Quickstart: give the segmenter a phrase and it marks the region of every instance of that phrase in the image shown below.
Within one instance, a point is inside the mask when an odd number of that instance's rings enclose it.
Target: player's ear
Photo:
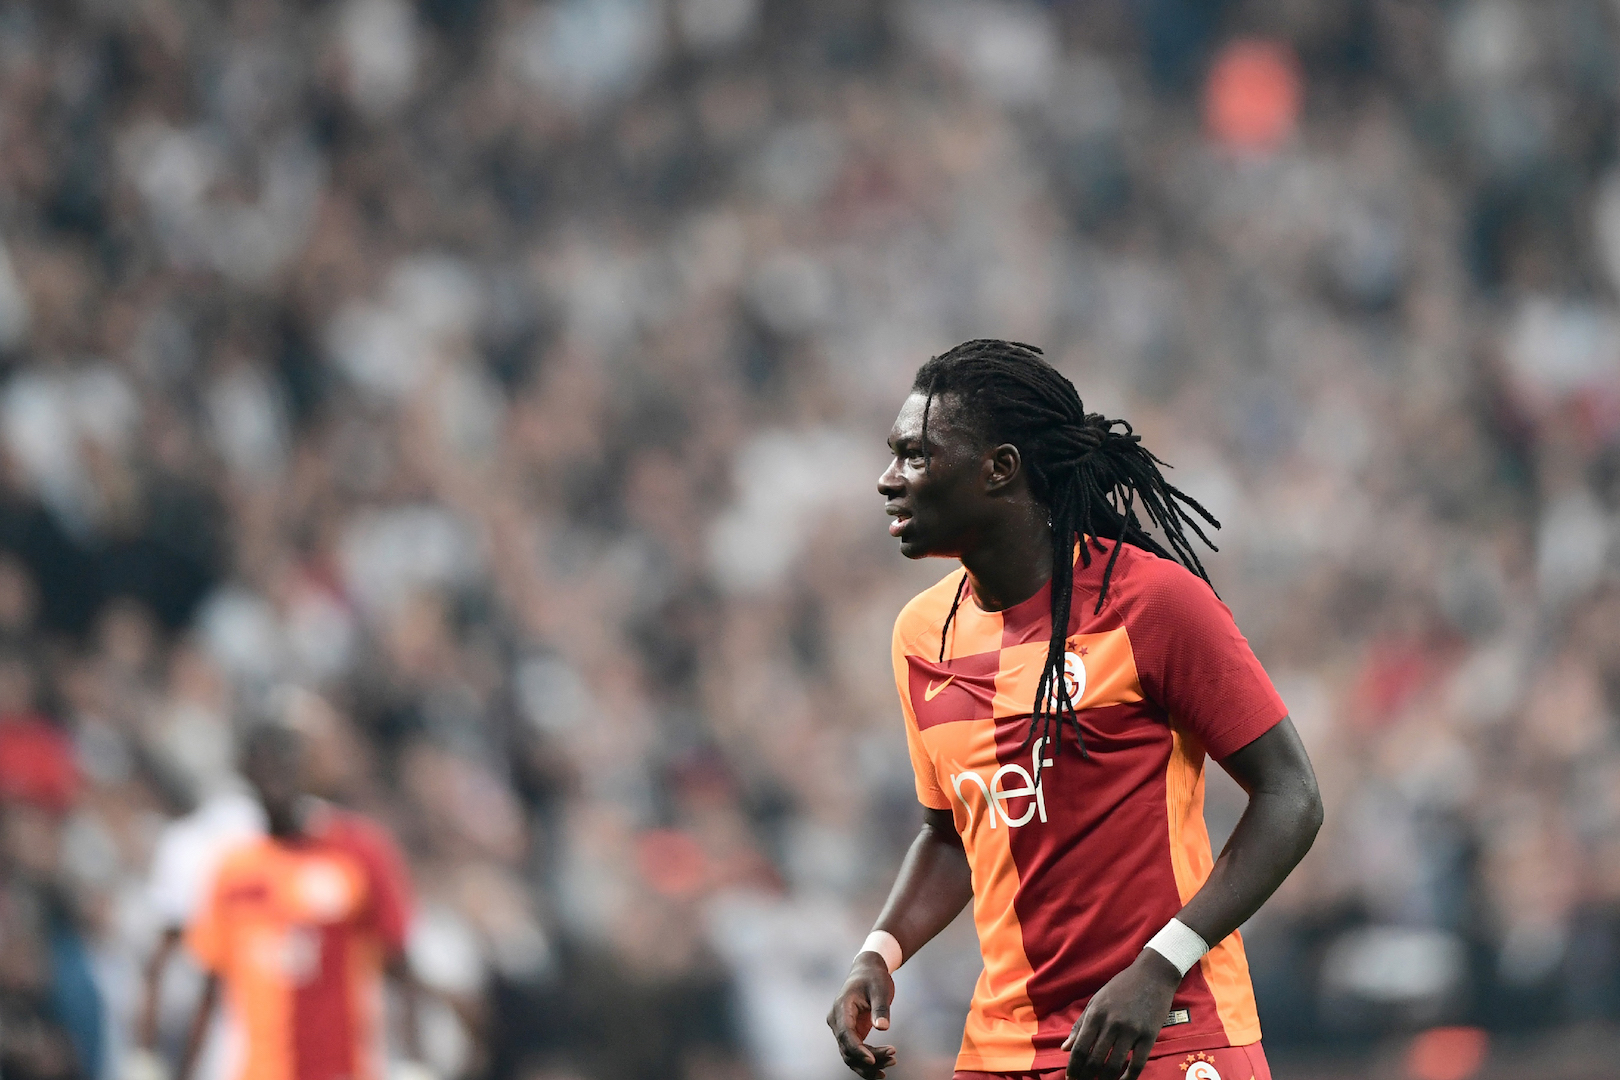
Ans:
[[[1016,446],[1009,443],[1005,443],[991,448],[985,459],[985,476],[986,492],[995,493],[1005,490],[1021,474],[1021,456]]]

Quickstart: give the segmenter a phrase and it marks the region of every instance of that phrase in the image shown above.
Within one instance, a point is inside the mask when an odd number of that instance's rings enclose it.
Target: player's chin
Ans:
[[[932,536],[925,523],[919,522],[914,516],[903,520],[897,538],[901,554],[908,559],[917,560],[942,555],[942,545]]]
[[[908,559],[917,560],[929,557],[932,553],[929,545],[915,537],[903,535],[899,541],[899,548],[902,555]]]

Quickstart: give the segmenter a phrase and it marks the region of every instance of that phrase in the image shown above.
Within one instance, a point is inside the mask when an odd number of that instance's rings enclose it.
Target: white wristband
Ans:
[[[897,939],[891,934],[885,931],[873,931],[867,938],[858,952],[876,952],[882,957],[889,972],[893,973],[903,964],[903,954]]]
[[[1164,957],[1184,976],[1211,948],[1198,933],[1173,917],[1146,945]]]

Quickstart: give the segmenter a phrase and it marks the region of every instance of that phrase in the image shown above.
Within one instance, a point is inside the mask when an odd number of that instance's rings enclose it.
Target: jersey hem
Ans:
[[[959,1054],[953,1066],[957,1071],[1018,1074],[1042,1071],[1065,1066],[1069,1060],[1069,1052],[1058,1049],[1045,1049],[1033,1053],[1033,1060],[1021,1053],[1016,1056],[999,1057]],[[1150,1060],[1168,1055],[1205,1050],[1246,1047],[1262,1042],[1258,1026],[1230,1036],[1213,1035],[1209,1033],[1196,1034],[1170,1039],[1159,1038],[1148,1056]]]
[[[1261,1035],[1258,1024],[1251,1029],[1244,1029],[1232,1034],[1212,1039],[1208,1036],[1191,1035],[1170,1039],[1159,1038],[1150,1054],[1150,1059],[1169,1054],[1225,1048],[1236,1048],[1255,1044],[1261,1041]]]
[[[1043,1067],[1031,1062],[1030,1058],[1021,1054],[1016,1057],[998,1058],[990,1058],[959,1053],[954,1068],[959,1071],[1002,1073],[1020,1073],[1033,1071]],[[1067,1061],[1066,1053],[1063,1060]],[[1040,1056],[1036,1054],[1037,1062]]]
[[[1044,1051],[1036,1055],[1034,1063],[1026,1065],[1002,1065],[988,1066],[968,1064],[968,1059],[959,1056],[954,1067],[954,1072],[986,1074],[1008,1080],[1041,1080],[1035,1075],[1064,1068],[1069,1061],[1069,1054],[1061,1051]],[[1183,1045],[1168,1047],[1158,1042],[1150,1055],[1150,1060],[1183,1053],[1224,1049],[1245,1049],[1261,1042],[1259,1038],[1246,1041],[1195,1039],[1183,1040]]]

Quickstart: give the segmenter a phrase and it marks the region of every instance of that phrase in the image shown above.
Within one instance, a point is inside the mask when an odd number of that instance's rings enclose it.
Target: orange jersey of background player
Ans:
[[[403,950],[409,918],[410,886],[401,856],[383,829],[359,815],[323,806],[304,838],[291,841],[264,836],[237,849],[223,858],[208,898],[187,933],[187,943],[202,965],[223,982],[236,1031],[239,1058],[234,1073],[237,1080],[379,1080],[382,1069],[380,1045],[383,965]]]
[[[1284,719],[1287,711],[1232,619],[1209,585],[1171,561],[1128,545],[1121,549],[1102,612],[1094,611],[1108,552],[1094,553],[1089,567],[1076,563],[1065,672],[1086,742],[1084,759],[1066,720],[1061,751],[1028,738],[1030,710],[1051,637],[1050,586],[1003,612],[983,612],[970,597],[962,600],[941,660],[941,630],[965,572],[958,570],[908,604],[895,624],[894,663],[919,797],[930,808],[952,811],[972,869],[973,909],[985,964],[966,1025],[957,1069],[1003,1073],[1063,1066],[1070,1055],[1059,1047],[1094,993],[1131,963],[1155,932],[1180,911],[1209,875],[1213,861],[1203,816],[1204,756],[1226,757]],[[1235,932],[1212,949],[1182,981],[1153,1055],[1255,1044],[1260,1031],[1241,939]]]

